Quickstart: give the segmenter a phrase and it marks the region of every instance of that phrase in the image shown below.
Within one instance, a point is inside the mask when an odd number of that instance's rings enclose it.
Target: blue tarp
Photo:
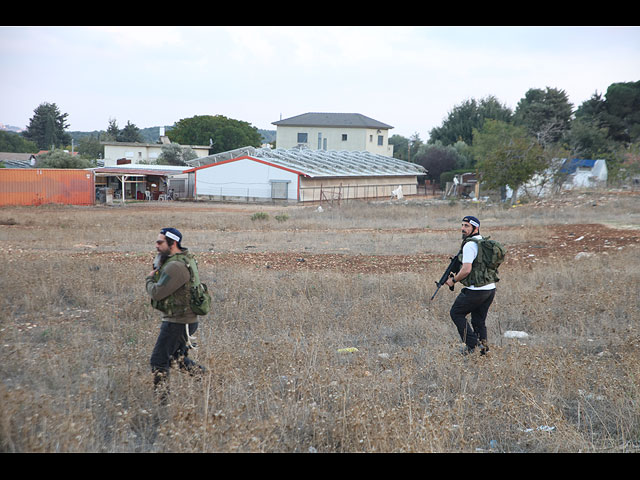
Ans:
[[[560,170],[563,173],[573,174],[579,168],[593,168],[595,164],[596,160],[584,159],[574,159],[570,160],[565,160]]]

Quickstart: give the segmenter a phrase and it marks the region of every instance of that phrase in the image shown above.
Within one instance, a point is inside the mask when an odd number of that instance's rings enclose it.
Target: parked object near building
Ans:
[[[14,169],[2,168],[0,172],[0,206],[17,205],[65,204],[72,205],[93,205],[95,196],[94,177],[92,170],[74,169]]]

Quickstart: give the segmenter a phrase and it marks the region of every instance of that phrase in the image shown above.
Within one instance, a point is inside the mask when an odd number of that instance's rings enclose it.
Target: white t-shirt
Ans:
[[[462,255],[463,253],[462,263],[473,263],[478,253],[478,243],[470,241],[464,245]],[[471,286],[467,287],[462,287],[472,290],[486,290],[495,289],[495,283],[491,283],[480,287]],[[482,239],[482,235],[477,235],[471,238]]]

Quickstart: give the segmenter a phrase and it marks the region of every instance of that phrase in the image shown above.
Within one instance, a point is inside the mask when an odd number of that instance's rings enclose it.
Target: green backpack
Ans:
[[[474,285],[478,287],[493,283],[499,282],[498,269],[505,259],[506,249],[503,245],[487,236],[480,239],[476,239],[470,238],[465,241],[472,241],[477,243],[478,247],[478,255],[474,261],[472,271],[461,283],[466,286]],[[459,255],[461,260],[462,254]]]
[[[206,284],[200,282],[198,270],[197,266],[197,262],[193,256],[189,256],[189,261],[184,261],[191,274],[190,285],[190,309],[197,315],[205,315],[209,313],[211,309],[211,298]]]
[[[481,248],[482,254],[482,261],[488,269],[496,270],[497,272],[499,266],[503,263],[506,253],[505,247],[500,243],[494,240],[491,240],[489,236],[483,238],[483,240],[479,242],[479,251]]]

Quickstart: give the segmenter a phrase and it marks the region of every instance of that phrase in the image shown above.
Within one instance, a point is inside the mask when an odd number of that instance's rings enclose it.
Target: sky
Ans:
[[[417,133],[426,142],[432,129],[440,126],[454,107],[470,99],[479,100],[491,95],[513,111],[530,88],[553,88],[564,90],[575,109],[597,92],[604,95],[611,83],[640,81],[640,27],[569,27],[289,26],[139,26],[82,26],[34,27],[0,26],[0,123],[25,128],[41,103],[55,103],[61,112],[68,114],[69,131],[106,130],[112,118],[121,129],[129,122],[140,128],[169,125],[197,115],[221,115],[246,122],[260,129],[276,130],[272,122],[309,112],[359,113],[395,127],[389,133],[409,137]]]

